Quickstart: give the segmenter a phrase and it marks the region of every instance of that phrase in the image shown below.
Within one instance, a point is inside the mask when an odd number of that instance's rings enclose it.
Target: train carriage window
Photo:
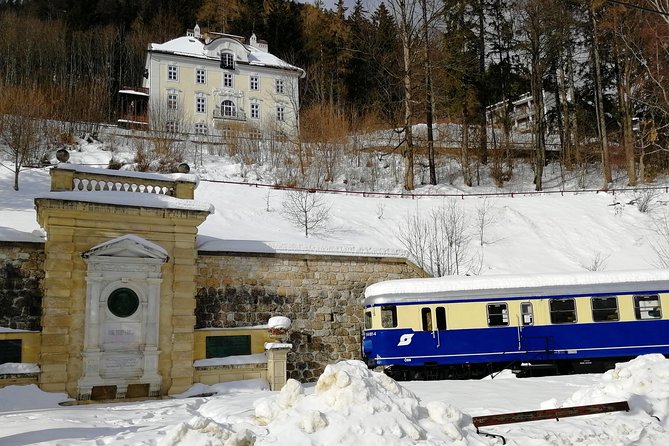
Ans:
[[[395,306],[381,306],[381,310],[382,328],[392,328],[397,327],[397,310]]]
[[[614,295],[610,297],[593,297],[591,300],[593,321],[597,322],[608,321],[619,321],[619,316],[617,303],[617,299]]]
[[[508,325],[508,309],[506,303],[499,304],[487,304],[488,320],[488,326],[504,326]]]
[[[528,302],[523,302],[525,303],[521,303],[521,313],[522,325],[525,326],[532,325],[533,323],[533,312],[532,303]]]
[[[437,307],[436,310],[437,330],[446,330],[447,326],[446,325],[446,312],[444,307]]]
[[[577,321],[575,303],[574,298],[566,298],[564,299],[554,299],[550,300],[550,309],[551,323],[556,324],[569,323],[573,323]]]
[[[433,331],[432,318],[432,312],[430,308],[425,307],[421,309],[421,311],[422,327],[423,331]]]
[[[661,318],[661,309],[659,295],[636,295],[634,298],[634,308],[636,319],[640,320],[651,319],[657,319]]]
[[[365,329],[371,329],[372,327],[372,315],[371,311],[366,311],[364,315],[364,323]]]

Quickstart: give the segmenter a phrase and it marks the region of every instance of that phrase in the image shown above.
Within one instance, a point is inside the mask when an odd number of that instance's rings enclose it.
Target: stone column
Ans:
[[[271,390],[280,390],[285,385],[287,378],[287,355],[292,347],[292,344],[280,343],[265,343],[265,347],[267,356],[267,378]]]

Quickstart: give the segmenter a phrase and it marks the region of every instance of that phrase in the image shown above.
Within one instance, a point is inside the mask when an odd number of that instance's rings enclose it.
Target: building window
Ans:
[[[573,323],[577,321],[575,304],[575,300],[572,298],[568,298],[564,299],[554,299],[550,300],[550,315],[552,324]]]
[[[262,132],[258,129],[254,129],[249,132],[249,138],[252,140],[261,140],[263,135],[262,136]]]
[[[253,119],[259,119],[260,117],[260,104],[256,102],[252,102],[250,105],[250,117]]]
[[[198,96],[197,98],[196,96],[196,113],[206,113],[206,97],[202,96]]]
[[[446,322],[446,314],[445,307],[437,307],[436,310],[436,314],[437,330],[446,330],[447,327]]]
[[[283,94],[285,91],[285,87],[284,80],[282,79],[276,79],[275,84],[275,89],[276,93],[281,94]]]
[[[638,295],[634,297],[634,308],[636,319],[640,320],[649,319],[657,319],[661,318],[661,309],[659,297],[658,295],[652,295],[642,296]]]
[[[383,328],[392,328],[397,327],[397,311],[395,306],[382,306],[381,309],[381,319]]]
[[[488,322],[489,326],[508,326],[508,308],[506,303],[502,303],[500,304],[487,304]]]
[[[259,77],[256,75],[252,75],[250,78],[250,90],[254,91],[258,91],[259,89]]]
[[[282,105],[277,105],[276,110],[276,119],[281,122],[285,121],[285,107]]]
[[[228,117],[235,117],[236,115],[236,108],[234,103],[230,100],[224,100],[221,104],[221,112],[223,116]]]
[[[227,88],[232,88],[233,86],[233,77],[232,73],[224,73],[223,76],[223,86]]]
[[[206,73],[205,69],[199,68],[197,69],[196,70],[196,83],[199,84],[206,84]]]
[[[168,121],[166,124],[166,131],[169,133],[177,133],[179,132],[179,128],[178,123],[177,123],[173,121]]]
[[[593,321],[597,322],[608,321],[615,321],[619,320],[619,316],[616,296],[610,297],[593,297],[591,300]]]
[[[168,66],[167,79],[170,81],[178,81],[178,67],[175,65],[170,65]]]
[[[231,53],[227,53],[227,52],[221,54],[221,63],[220,67],[224,69],[234,69],[234,55]]]
[[[0,364],[9,363],[18,363],[22,362],[22,339],[8,339],[6,340],[0,340]]]
[[[422,330],[425,331],[433,331],[432,324],[432,312],[430,308],[425,307],[421,309]]]
[[[167,108],[171,110],[176,110],[178,107],[178,95],[175,93],[169,93],[167,96]]]
[[[206,123],[199,122],[194,124],[195,133],[198,134],[203,135],[207,135],[208,133],[208,128]]]

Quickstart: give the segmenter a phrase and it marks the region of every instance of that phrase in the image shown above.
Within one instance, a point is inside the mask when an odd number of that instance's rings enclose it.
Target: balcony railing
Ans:
[[[246,115],[244,111],[240,110],[233,110],[235,111],[227,110],[222,110],[218,107],[214,109],[213,116],[216,119],[220,119],[242,121],[246,121]]]

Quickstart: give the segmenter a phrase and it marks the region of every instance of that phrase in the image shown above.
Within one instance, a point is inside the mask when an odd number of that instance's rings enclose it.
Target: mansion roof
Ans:
[[[255,46],[242,43],[237,39],[224,36],[204,41],[192,36],[183,36],[171,40],[161,44],[152,43],[149,47],[149,52],[157,52],[177,55],[195,58],[213,60],[220,60],[221,48],[230,49],[234,49],[236,54],[241,58],[238,62],[254,66],[264,67],[295,71],[299,73],[300,77],[304,77],[304,71],[300,68],[286,62],[270,53],[263,50]]]

